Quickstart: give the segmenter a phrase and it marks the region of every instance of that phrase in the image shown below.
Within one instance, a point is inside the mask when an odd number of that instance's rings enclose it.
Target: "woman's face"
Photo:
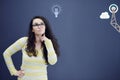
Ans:
[[[33,20],[32,27],[33,28],[32,31],[33,33],[34,31],[35,35],[40,35],[40,36],[45,33],[45,24],[41,19],[37,18]]]

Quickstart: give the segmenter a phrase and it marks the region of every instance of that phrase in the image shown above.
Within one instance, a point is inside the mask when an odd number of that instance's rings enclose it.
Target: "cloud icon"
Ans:
[[[109,19],[110,17],[108,13],[109,12],[102,12],[100,16],[100,19]]]

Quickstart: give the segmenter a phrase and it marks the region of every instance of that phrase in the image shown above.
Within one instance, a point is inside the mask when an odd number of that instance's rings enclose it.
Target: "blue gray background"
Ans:
[[[31,18],[37,15],[45,16],[50,22],[52,27],[52,29],[58,40],[60,47],[61,55],[58,60],[58,62],[56,65],[48,67],[48,74],[49,80],[120,80],[120,33],[117,32],[110,24],[110,19],[105,20],[101,20],[99,17],[101,13],[107,11],[111,16],[111,14],[108,9],[110,4],[117,4],[120,8],[120,1],[118,0],[0,0],[0,80],[16,80],[16,77],[11,77],[8,70],[6,66],[2,55],[5,49],[18,39],[22,37],[27,35],[28,27]],[[61,13],[59,14],[58,18],[55,18],[53,13],[51,11],[51,7],[56,4],[60,5],[62,9]],[[19,52],[12,56],[15,65],[18,70],[21,63],[21,52]],[[118,24],[120,24],[120,12],[119,10],[116,14]]]

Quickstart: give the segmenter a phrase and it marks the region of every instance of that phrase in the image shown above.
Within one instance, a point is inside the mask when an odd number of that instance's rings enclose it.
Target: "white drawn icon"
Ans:
[[[114,27],[119,33],[120,31],[120,26],[117,22],[115,14],[116,13],[118,12],[118,6],[116,4],[112,4],[109,6],[109,10],[112,14],[110,23],[112,27]]]
[[[102,12],[100,16],[100,19],[109,19],[110,17],[108,13],[109,12]]]
[[[61,7],[58,5],[54,5],[52,8],[52,12],[54,13],[55,17],[56,18],[57,18],[61,11]]]
[[[109,7],[109,11],[112,13],[116,13],[118,10],[118,6],[115,4],[111,4]]]

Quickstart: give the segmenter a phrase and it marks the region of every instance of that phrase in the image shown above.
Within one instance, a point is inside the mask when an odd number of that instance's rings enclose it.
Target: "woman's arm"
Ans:
[[[46,38],[45,40],[45,44],[48,52],[48,60],[49,64],[54,65],[57,61],[57,56],[54,49],[52,42],[50,39]]]
[[[5,60],[7,66],[9,70],[11,75],[16,75],[17,74],[17,70],[16,70],[12,60],[11,56],[17,52],[17,51],[21,50],[25,43],[27,39],[27,37],[23,37],[21,38],[15,42],[9,47],[4,51],[3,56]]]

